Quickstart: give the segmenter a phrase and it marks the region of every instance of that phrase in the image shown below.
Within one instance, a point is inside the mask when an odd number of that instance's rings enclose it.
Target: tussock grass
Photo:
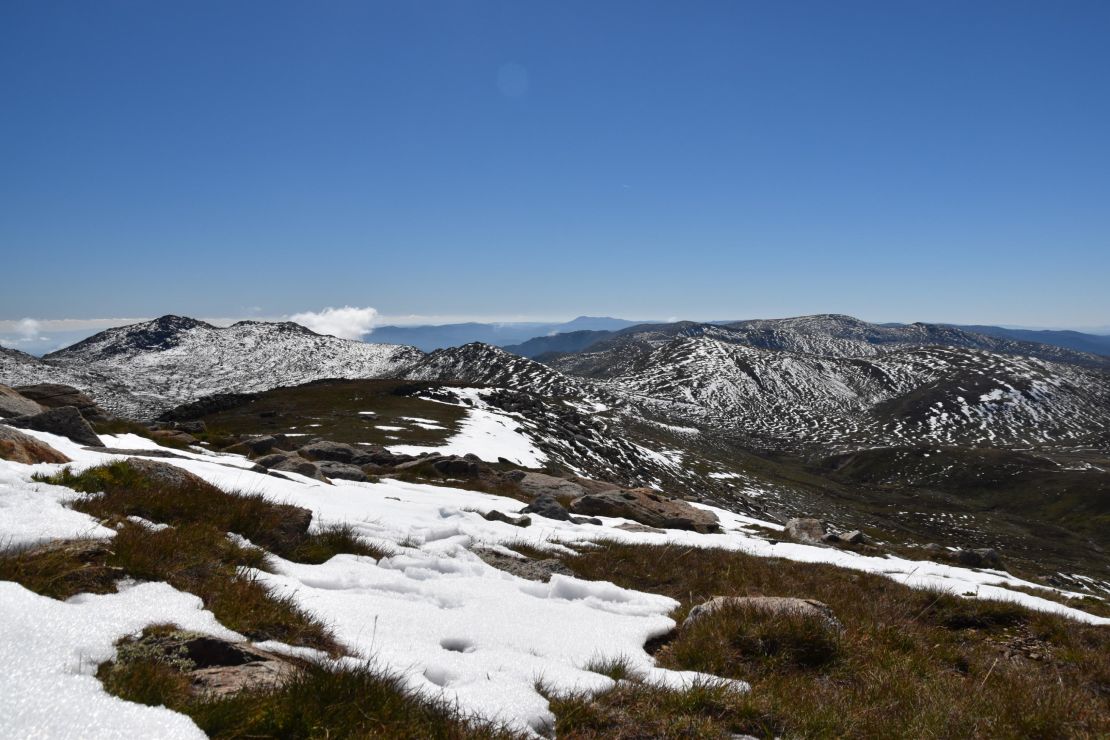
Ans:
[[[727,737],[733,733],[772,737],[777,733],[776,725],[747,700],[744,694],[727,685],[704,683],[682,690],[634,682],[622,682],[612,689],[594,696],[585,693],[557,694],[539,685],[539,690],[547,696],[556,719],[555,734],[559,738],[628,740],[643,738],[714,738]]]
[[[755,610],[725,606],[693,622],[669,647],[668,660],[687,669],[721,676],[750,678],[762,674],[816,669],[828,665],[837,659],[840,649],[839,635],[821,618],[806,614],[774,614]]]
[[[53,544],[49,546],[24,549],[11,549],[0,553],[0,580],[14,581],[39,594],[53,598],[63,600],[79,593],[94,593],[99,594],[116,592],[115,583],[121,575],[120,570],[107,566],[108,544],[98,540],[73,540]]]
[[[329,525],[309,534],[287,554],[287,559],[309,564],[320,564],[339,554],[348,554],[368,556],[378,559],[395,555],[395,551],[385,546],[368,542],[359,536],[349,523]]]
[[[339,649],[327,628],[316,619],[299,608],[290,596],[276,596],[245,569],[250,568],[266,569],[265,556],[260,550],[235,545],[221,531],[206,524],[185,524],[156,532],[128,523],[120,531],[113,543],[114,552],[109,562],[133,577],[153,581],[165,581],[176,588],[197,595],[222,624],[255,640],[276,640],[338,653]]]
[[[583,668],[588,671],[609,677],[615,681],[640,679],[631,661],[627,656],[612,658],[593,658]]]
[[[305,662],[294,676],[280,687],[242,692],[230,697],[198,696],[191,691],[188,675],[175,665],[156,656],[130,656],[114,663],[101,664],[97,674],[108,692],[123,699],[153,706],[164,706],[190,716],[205,733],[214,738],[439,738],[456,740],[511,738],[515,736],[493,724],[469,718],[452,705],[412,695],[395,677],[368,664],[351,668]],[[120,643],[120,656],[127,655],[126,640]]]
[[[390,555],[389,551],[360,539],[350,525],[333,525],[313,534],[297,530],[296,521],[300,511],[290,505],[273,503],[260,494],[227,493],[207,483],[173,484],[153,479],[123,460],[74,474],[67,468],[55,475],[40,480],[100,496],[90,496],[73,503],[73,508],[102,519],[135,515],[156,522],[176,526],[184,524],[203,524],[224,532],[234,532],[277,555],[300,562],[319,563],[336,554],[349,553],[380,558]]]
[[[228,494],[202,481],[162,481],[122,461],[73,474],[68,468],[44,480],[90,494],[71,506],[118,527],[118,534],[92,565],[82,565],[59,555],[1,557],[0,568],[34,591],[63,598],[84,589],[85,582],[101,571],[112,575],[93,585],[108,592],[110,583],[124,574],[141,580],[164,581],[181,590],[196,594],[223,624],[256,640],[274,640],[321,649],[336,654],[341,651],[325,625],[296,606],[291,596],[275,596],[250,573],[269,569],[267,550],[237,544],[226,536],[231,531],[287,559],[319,564],[342,552],[381,558],[392,553],[359,538],[350,525],[336,525],[311,534],[305,532],[304,512],[288,505],[272,503],[261,496]],[[155,532],[125,519],[132,515],[171,526]]]
[[[681,622],[691,607],[717,595],[796,596],[828,603],[844,626],[834,647],[809,625],[720,610],[704,616],[659,649],[655,658],[664,668],[698,670],[751,682],[752,692],[718,697],[721,703],[699,715],[707,724],[690,727],[690,733],[747,732],[758,736],[907,738],[1100,737],[1110,736],[1110,631],[1009,604],[913,590],[882,577],[827,566],[753,557],[740,553],[669,546],[650,547],[610,544],[565,560],[579,576],[672,596],[682,603],[673,616]],[[637,736],[636,724],[667,723],[666,693],[650,687],[621,687],[594,698],[562,698],[559,735],[572,737]]]

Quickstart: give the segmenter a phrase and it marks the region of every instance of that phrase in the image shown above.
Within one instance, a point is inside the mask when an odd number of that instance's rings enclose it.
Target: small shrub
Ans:
[[[820,668],[835,660],[839,651],[839,639],[822,618],[806,614],[770,613],[754,609],[727,606],[708,613],[681,630],[677,638],[667,648],[671,660],[686,669],[735,678],[750,678],[756,673]]]
[[[357,535],[350,524],[337,524],[329,526],[309,535],[289,553],[289,559],[302,563],[315,564],[322,563],[339,554],[350,554],[373,557],[378,560],[396,554],[385,547],[369,543]]]
[[[539,686],[540,692],[545,694],[556,717],[555,736],[560,737],[629,740],[633,738],[670,738],[727,737],[733,734],[748,734],[771,737],[778,734],[778,725],[754,706],[750,696],[724,684],[699,683],[683,690],[641,683],[623,682],[611,689],[597,694],[579,693],[559,694]]]
[[[605,659],[601,658],[591,659],[583,668],[588,671],[609,677],[615,681],[628,680],[638,680],[640,676],[633,666],[631,660],[626,656]]]

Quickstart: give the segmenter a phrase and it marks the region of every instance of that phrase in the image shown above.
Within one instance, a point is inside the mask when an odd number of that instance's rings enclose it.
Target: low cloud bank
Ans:
[[[315,332],[352,340],[360,339],[372,330],[378,316],[377,310],[370,307],[356,307],[347,306],[340,308],[329,307],[317,312],[304,312],[291,315],[288,319]]]

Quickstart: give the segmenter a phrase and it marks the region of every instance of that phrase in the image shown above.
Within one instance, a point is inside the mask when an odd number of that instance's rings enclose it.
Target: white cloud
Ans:
[[[376,309],[369,307],[362,308],[347,306],[340,308],[329,307],[317,312],[302,312],[290,316],[289,320],[302,325],[318,333],[354,340],[360,339],[372,330],[378,316]]]
[[[80,319],[32,319],[27,318],[18,320],[0,319],[0,331],[9,332],[24,333],[25,329],[34,326],[34,333],[39,333],[63,331],[100,330],[146,321],[146,318],[102,318]]]
[[[25,318],[15,323],[15,329],[21,338],[28,341],[37,339],[41,337],[41,326],[39,321],[31,318]]]

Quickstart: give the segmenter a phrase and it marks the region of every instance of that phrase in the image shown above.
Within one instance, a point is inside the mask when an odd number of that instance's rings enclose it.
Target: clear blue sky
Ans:
[[[334,305],[375,306],[382,314],[566,317],[584,313],[646,318],[744,318],[841,311],[870,319],[1088,326],[1110,323],[1110,1],[653,2],[273,2],[66,2],[6,0],[0,6],[0,319],[141,316],[173,312],[199,316],[282,315]]]

